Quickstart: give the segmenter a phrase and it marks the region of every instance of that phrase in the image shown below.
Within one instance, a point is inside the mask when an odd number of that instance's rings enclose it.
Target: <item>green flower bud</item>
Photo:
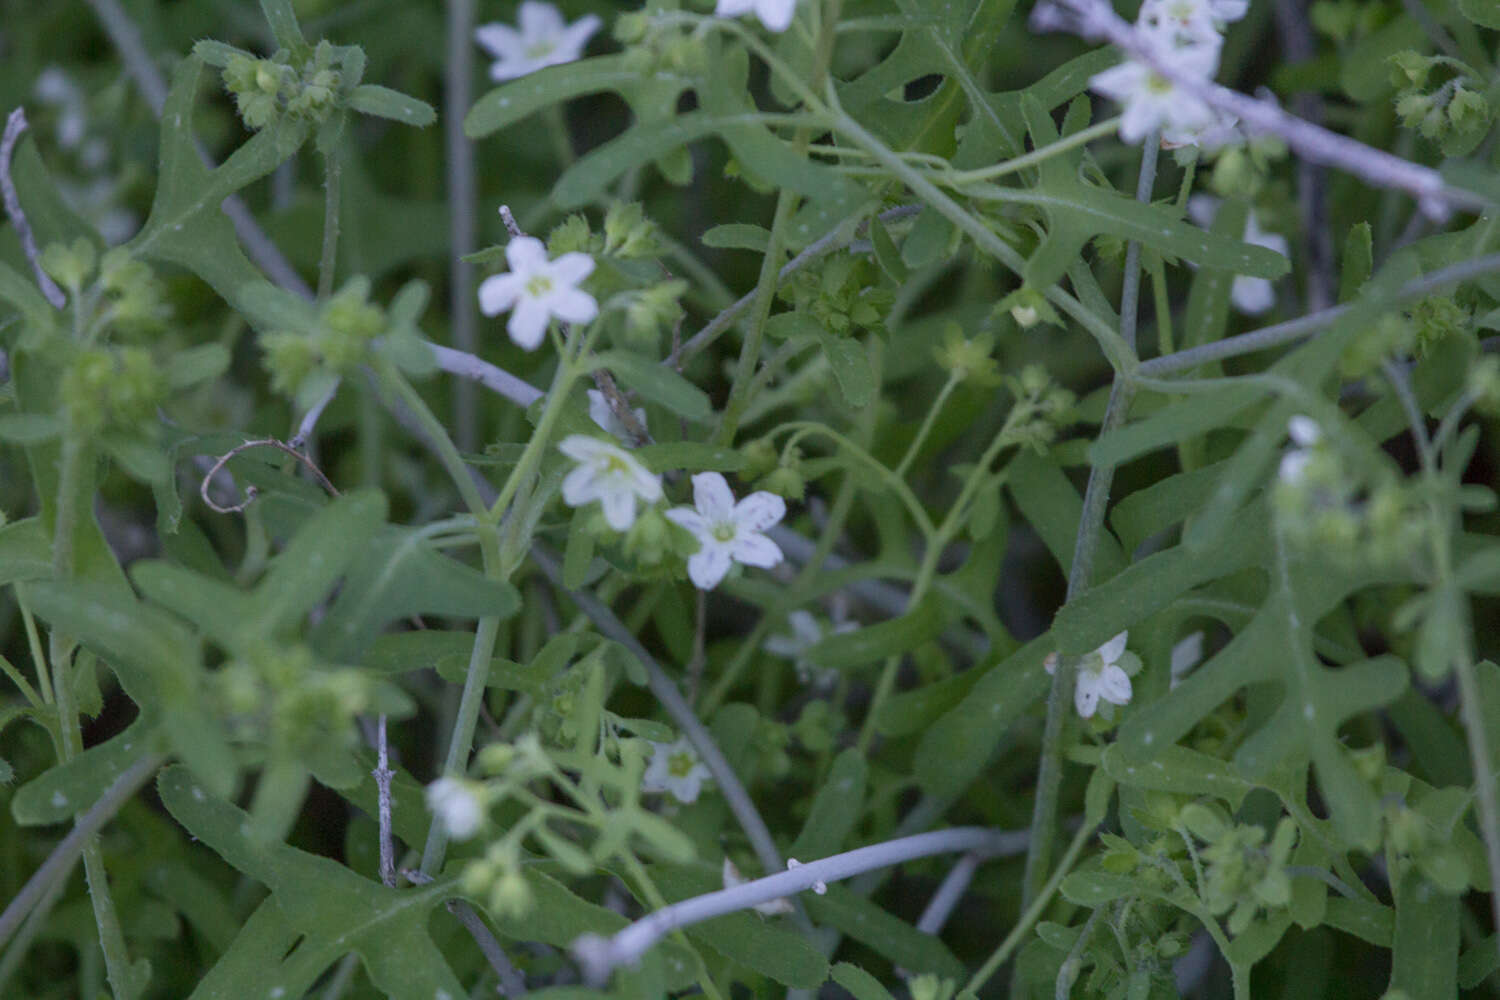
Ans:
[[[501,775],[508,769],[516,757],[515,749],[510,744],[497,742],[489,744],[482,748],[476,756],[476,766],[480,772],[490,775]]]
[[[641,564],[652,566],[660,564],[671,550],[671,525],[657,508],[649,508],[638,516],[625,535],[624,549],[627,554]]]
[[[67,245],[56,243],[48,245],[41,254],[40,263],[44,270],[63,287],[76,294],[81,289],[86,286],[95,269],[96,255],[93,245],[84,237],[80,237]]]
[[[757,483],[761,488],[793,501],[802,501],[805,491],[805,479],[795,468],[780,466]]]
[[[273,331],[261,335],[258,340],[263,353],[262,363],[272,378],[272,390],[280,394],[294,397],[303,382],[319,364],[320,354],[307,336],[291,331]]]
[[[518,870],[512,867],[503,872],[490,888],[489,905],[492,911],[499,915],[516,919],[522,919],[528,915],[532,907],[533,897],[528,884]]]
[[[649,17],[643,12],[630,12],[622,14],[616,18],[613,29],[614,38],[623,45],[628,46],[640,41],[645,37],[649,24]]]
[[[1500,357],[1487,355],[1477,360],[1467,374],[1467,391],[1475,400],[1475,409],[1486,416],[1500,416]]]
[[[741,477],[748,481],[757,480],[767,475],[780,465],[780,454],[769,439],[760,438],[751,441],[742,446],[740,450],[745,460],[745,466],[740,472]],[[1500,372],[1497,372],[1497,385],[1500,385]]]
[[[592,233],[586,218],[580,214],[572,214],[552,230],[548,237],[547,246],[549,256],[555,258],[565,253],[572,252],[597,253],[603,245]]]
[[[1387,62],[1391,70],[1390,74],[1392,85],[1401,88],[1409,87],[1419,89],[1425,88],[1427,79],[1433,64],[1431,59],[1413,50],[1404,50],[1388,57]]]
[[[1447,118],[1452,127],[1460,131],[1467,131],[1479,129],[1488,125],[1490,118],[1490,110],[1487,102],[1483,95],[1460,86],[1456,90],[1446,109]]]

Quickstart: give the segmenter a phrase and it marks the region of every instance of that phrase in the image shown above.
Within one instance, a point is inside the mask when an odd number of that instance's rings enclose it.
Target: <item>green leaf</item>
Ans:
[[[1416,870],[1407,870],[1395,888],[1395,918],[1390,989],[1403,989],[1410,997],[1450,997],[1458,995],[1457,972],[1461,897],[1441,891],[1429,883]]]
[[[465,117],[464,132],[470,139],[480,139],[527,117],[535,112],[573,98],[599,92],[614,91],[630,94],[643,86],[643,73],[629,66],[625,55],[608,55],[545,68],[491,90],[478,99]],[[674,107],[676,95],[693,84],[692,78],[659,71],[650,82],[656,84],[657,92],[670,85],[671,91],[656,94]]]
[[[814,666],[824,669],[846,669],[865,665],[887,657],[908,651],[937,637],[951,620],[951,605],[936,595],[929,595],[910,611],[892,620],[846,632],[827,635],[808,648],[804,655]]]
[[[62,422],[56,415],[35,413],[12,413],[0,416],[0,439],[25,446],[38,444],[58,438],[62,431]]]
[[[706,421],[711,414],[711,405],[705,393],[680,375],[660,365],[649,362],[633,354],[621,351],[609,351],[594,358],[594,367],[607,369],[623,382],[647,400],[661,405],[680,416],[696,422]]]
[[[701,239],[705,245],[712,248],[749,250],[764,254],[769,247],[770,232],[760,225],[737,223],[714,226],[705,231]]]
[[[957,794],[981,774],[1010,724],[1045,695],[1049,678],[1043,667],[1044,658],[1053,649],[1049,638],[1044,636],[1029,642],[994,666],[977,665],[970,670],[985,670],[969,693],[921,736],[914,764],[914,774],[929,795]]]
[[[963,974],[963,967],[939,938],[921,931],[895,916],[879,905],[841,885],[831,884],[824,895],[804,895],[804,904],[815,922],[834,927],[852,939],[863,944],[893,963],[914,973],[932,972],[944,977],[957,978]]]
[[[815,796],[810,813],[797,838],[787,851],[788,856],[808,861],[825,857],[839,852],[863,814],[866,782],[868,769],[861,751],[851,747],[840,753],[834,760],[822,785]]]
[[[679,470],[693,472],[702,471],[737,472],[745,466],[744,454],[735,449],[688,441],[646,445],[635,450],[634,454],[653,472],[663,473]]]
[[[419,530],[386,526],[365,539],[334,603],[313,633],[313,645],[335,662],[356,658],[388,623],[411,615],[432,614],[453,618],[512,617],[520,607],[520,594],[507,581],[490,579],[483,572],[439,553],[429,542],[427,534]]]
[[[231,359],[228,351],[222,344],[208,343],[173,352],[166,369],[167,384],[174,390],[186,388],[218,377],[228,370]]]
[[[303,976],[316,976],[349,951],[357,952],[375,989],[394,997],[464,996],[467,992],[429,937],[426,924],[433,908],[456,893],[451,882],[441,881],[399,891],[362,878],[338,862],[278,843],[267,843],[253,837],[251,816],[202,787],[184,767],[171,767],[160,775],[157,787],[170,814],[194,836],[243,873],[268,886],[287,930],[303,937],[295,952],[266,950],[263,934],[252,939],[261,966],[246,968],[239,939],[218,964],[233,963],[244,976],[232,993],[225,992],[228,977],[212,974],[196,990],[193,997],[270,996],[279,988],[295,996],[312,985]]]
[[[856,1000],[893,1000],[891,995],[876,978],[857,966],[847,963],[837,963],[831,970],[832,979],[851,993]]]
[[[54,329],[56,314],[45,298],[33,283],[5,264],[0,263],[0,301],[8,302],[20,312],[24,323],[39,335]]]
[[[0,526],[0,586],[21,581],[50,578],[53,572],[51,542],[39,518],[33,517]]]
[[[260,0],[261,10],[270,28],[278,46],[289,49],[296,53],[307,48],[307,43],[297,20],[292,0]]]
[[[1361,222],[1352,226],[1345,243],[1342,259],[1338,300],[1346,303],[1355,297],[1372,273],[1373,262],[1372,230],[1369,222]]]
[[[793,310],[772,315],[767,318],[764,329],[766,336],[776,339],[792,339],[802,337],[810,338],[822,336],[825,331],[821,324],[804,312]]]
[[[349,108],[360,113],[392,120],[416,127],[426,127],[436,122],[436,111],[432,106],[423,101],[387,87],[371,84],[362,84],[354,89],[347,100]]]
[[[1190,796],[1208,795],[1223,799],[1236,809],[1254,785],[1235,772],[1229,764],[1214,757],[1177,744],[1162,749],[1148,764],[1123,761],[1113,746],[1106,748],[1103,755],[1103,767],[1110,776],[1123,785]]]
[[[270,568],[257,586],[251,601],[251,612],[256,628],[269,635],[298,624],[308,611],[327,596],[334,584],[363,552],[370,539],[377,534],[385,518],[386,502],[383,495],[372,489],[343,495],[316,512],[301,527],[271,564]]]
[[[1019,455],[1009,466],[1008,488],[1027,521],[1038,534],[1064,573],[1070,573],[1078,524],[1082,514],[1082,498],[1061,469],[1028,450]],[[1094,564],[1094,580],[1108,579],[1125,566],[1124,553],[1111,535],[1100,533]]]
[[[156,722],[144,715],[123,732],[102,743],[87,749],[71,760],[59,764],[17,789],[11,804],[11,812],[17,823],[30,826],[63,822],[86,810],[97,801],[115,780],[152,749]]]
[[[862,409],[868,405],[875,390],[874,377],[864,345],[852,338],[835,336],[827,333],[820,335],[820,343],[845,402],[853,408]]]
[[[1490,29],[1500,29],[1500,0],[1458,0],[1458,8],[1465,18],[1482,27]]]

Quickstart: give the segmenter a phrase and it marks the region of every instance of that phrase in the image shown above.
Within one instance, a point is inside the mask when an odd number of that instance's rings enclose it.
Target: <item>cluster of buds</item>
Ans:
[[[299,403],[307,404],[318,397],[333,381],[363,362],[372,341],[387,328],[387,319],[383,310],[368,300],[370,288],[368,279],[357,276],[318,308],[316,319],[309,329],[269,331],[260,337],[265,366],[271,375],[273,388],[298,398]]]
[[[1282,817],[1268,845],[1264,827],[1251,824],[1235,824],[1220,807],[1195,802],[1183,808],[1180,815],[1184,828],[1205,845],[1198,853],[1205,868],[1200,894],[1209,911],[1217,915],[1229,914],[1227,925],[1231,935],[1243,934],[1259,911],[1283,908],[1290,903],[1292,894],[1291,881],[1287,866],[1297,839],[1298,829],[1291,817]]]
[[[1439,143],[1446,156],[1463,156],[1472,151],[1489,131],[1495,112],[1482,91],[1484,77],[1462,61],[1445,55],[1424,55],[1413,50],[1404,50],[1389,57],[1392,82],[1398,89],[1394,107],[1404,126],[1416,130],[1425,138]],[[1434,80],[1435,72],[1448,78],[1439,84]]]
[[[702,39],[685,28],[660,25],[647,11],[623,13],[616,19],[613,30],[614,37],[625,49],[626,66],[631,71],[646,74],[669,74],[694,77],[707,71],[707,49]]]
[[[310,57],[296,66],[292,52],[283,48],[267,59],[224,46],[227,51],[214,53],[218,58],[210,59],[222,68],[225,87],[234,98],[238,112],[247,128],[257,131],[285,117],[321,123],[331,115],[340,97],[346,95],[359,80],[348,80],[338,50],[325,40],[314,48]]]
[[[811,318],[819,328],[839,336],[852,335],[861,329],[879,331],[894,301],[894,291],[870,256],[836,252],[825,257],[819,265],[800,270],[777,294],[794,305],[799,314]]]
[[[1009,436],[1018,444],[1029,446],[1040,452],[1052,443],[1058,430],[1071,419],[1075,398],[1072,392],[1055,384],[1041,365],[1028,365],[1016,376],[1005,375],[1001,378],[1016,398],[1011,413],[1007,419]]]

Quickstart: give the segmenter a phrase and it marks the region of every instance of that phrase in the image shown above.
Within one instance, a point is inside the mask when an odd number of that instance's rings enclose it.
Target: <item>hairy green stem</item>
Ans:
[[[341,175],[342,169],[339,151],[337,147],[327,151],[323,158],[325,195],[322,242],[319,264],[317,297],[320,302],[327,300],[332,293],[335,280],[338,240],[340,235],[341,189]]]
[[[1034,900],[1046,875],[1057,824],[1057,810],[1062,777],[1062,742],[1072,705],[1078,658],[1067,657],[1056,667],[1050,687],[1037,778],[1030,842],[1022,883],[1023,906]],[[1068,579],[1065,601],[1072,602],[1091,586],[1094,559],[1114,474],[1114,465],[1096,464],[1089,473]],[[1139,243],[1132,240],[1128,247],[1121,301],[1120,337],[1129,351],[1134,352],[1139,284]],[[1125,373],[1117,370],[1099,434],[1101,438],[1122,425],[1134,391]],[[1154,133],[1146,136],[1136,195],[1138,201],[1149,201],[1155,178],[1157,141]]]

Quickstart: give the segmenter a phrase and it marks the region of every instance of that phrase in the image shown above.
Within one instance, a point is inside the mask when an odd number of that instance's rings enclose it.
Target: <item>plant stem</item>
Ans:
[[[1084,823],[1078,830],[1058,866],[1047,883],[1030,903],[1007,936],[969,981],[964,989],[976,993],[1004,963],[1019,944],[1022,938],[1040,917],[1063,879],[1070,871],[1082,849],[1097,828]]]
[[[447,0],[444,119],[449,227],[449,309],[453,345],[460,351],[473,355],[478,349],[477,324],[473,289],[474,265],[462,259],[474,250],[477,201],[475,159],[472,143],[463,132],[462,121],[472,103],[475,0]],[[455,442],[460,450],[472,452],[479,444],[477,387],[465,379],[454,386],[453,413]]]
[[[489,509],[476,487],[468,467],[457,450],[443,425],[437,420],[422,398],[394,366],[382,359],[377,359],[374,368],[379,383],[386,392],[404,405],[429,441],[459,492],[465,504],[481,523],[489,518]]]
[[[341,163],[339,150],[335,148],[329,150],[323,157],[325,198],[322,241],[319,265],[317,297],[320,302],[327,300],[332,293],[335,279],[337,250],[340,233],[341,189]]]
[[[919,453],[920,449],[942,409],[947,399],[964,378],[959,372],[952,372],[928,410],[922,423],[903,457],[892,474],[897,478],[903,480],[906,471]]]

